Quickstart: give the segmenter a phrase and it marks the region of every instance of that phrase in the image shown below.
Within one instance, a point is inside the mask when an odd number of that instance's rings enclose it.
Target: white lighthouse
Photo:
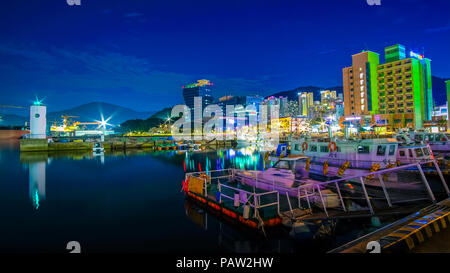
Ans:
[[[38,139],[45,139],[46,137],[46,106],[42,105],[39,101],[36,101],[30,108],[30,134],[31,138]]]

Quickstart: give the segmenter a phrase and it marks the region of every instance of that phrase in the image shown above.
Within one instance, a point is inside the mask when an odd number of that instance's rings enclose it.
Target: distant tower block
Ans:
[[[450,114],[448,113],[448,109],[450,106],[450,80],[447,80],[446,82],[446,86],[447,102],[447,132],[449,132],[450,130]]]
[[[46,106],[42,105],[39,101],[34,103],[35,104],[30,107],[30,134],[31,138],[38,139],[45,139],[46,137]]]

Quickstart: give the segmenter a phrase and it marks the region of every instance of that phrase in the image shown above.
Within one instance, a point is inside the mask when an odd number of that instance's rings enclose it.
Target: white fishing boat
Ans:
[[[419,143],[428,144],[433,152],[448,153],[450,153],[450,134],[439,132],[441,133],[429,133],[421,131],[416,131],[418,132],[409,132],[409,137],[417,143]]]
[[[182,152],[189,151],[201,151],[201,144],[191,143],[182,143],[178,144],[178,150]]]
[[[432,149],[429,144],[425,144],[421,142],[418,143],[410,138],[408,134],[401,132],[395,136],[399,143],[399,147],[397,155],[397,161],[401,164],[406,164],[415,163],[433,160],[434,158],[433,154]]]
[[[237,148],[245,148],[250,147],[260,151],[271,151],[276,150],[279,138],[277,134],[271,133],[251,133],[243,131],[238,134],[236,139],[237,141]]]
[[[397,154],[399,145],[397,140],[393,138],[367,139],[320,139],[301,138],[291,140],[291,155],[305,155],[311,159],[311,167],[310,172],[315,172],[323,170],[323,165],[328,164],[328,176],[342,176],[339,171],[345,164],[348,164],[345,170],[345,176],[352,175],[358,175],[384,168],[393,166],[397,160]]]
[[[305,170],[304,165],[306,163],[307,157],[303,156],[291,156],[279,159],[273,166],[264,171],[236,170],[236,175],[242,184],[264,190],[272,191],[274,190],[279,192],[284,195],[288,195],[292,197],[297,197],[299,193],[299,187],[303,190],[311,192],[311,202],[318,202],[320,197],[318,191],[314,186],[321,182],[321,181],[310,179],[308,171]],[[340,206],[338,195],[328,189],[322,188],[320,190],[326,206],[331,208]]]
[[[201,151],[201,144],[192,143],[194,144],[190,144],[189,148],[191,149],[189,150],[196,151]]]
[[[104,153],[104,148],[100,142],[96,142],[93,147],[93,153],[95,154],[99,154]]]

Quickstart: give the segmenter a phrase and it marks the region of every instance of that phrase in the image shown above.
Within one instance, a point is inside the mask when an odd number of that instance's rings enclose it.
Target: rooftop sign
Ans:
[[[425,57],[424,56],[420,54],[416,53],[412,51],[410,51],[410,56],[421,60]]]

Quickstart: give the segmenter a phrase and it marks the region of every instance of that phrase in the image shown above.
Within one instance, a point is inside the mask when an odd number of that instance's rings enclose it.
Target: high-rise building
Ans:
[[[398,44],[396,45],[390,46],[385,48],[385,63],[389,63],[389,62],[401,60],[406,58],[406,54],[405,47],[402,45]]]
[[[211,94],[211,87],[214,84],[209,82],[211,81],[204,79],[201,80],[198,80],[197,83],[190,84],[185,86],[183,86],[183,97],[186,105],[191,109],[195,107],[200,107],[200,105],[194,105],[194,97],[202,97],[202,105],[203,109],[206,105],[212,104],[214,103],[214,99],[212,95]]]
[[[280,117],[284,117],[287,115],[288,105],[288,98],[283,96],[276,97],[274,96],[269,96],[271,97],[267,97],[263,102],[263,104],[270,106],[269,107],[277,105],[279,108],[279,115]]]
[[[312,107],[314,107],[313,93],[311,92],[300,92],[299,94],[298,92],[299,104],[299,115],[302,116],[309,116],[309,113]]]
[[[392,115],[388,119],[393,120],[392,128],[401,128],[405,127],[418,129],[422,128],[424,121],[431,120],[433,108],[432,99],[431,70],[431,60],[424,57],[411,51],[408,58],[405,55],[405,47],[401,45],[396,45],[385,48],[385,57],[386,63],[378,65],[378,86],[379,108],[379,114],[384,115]]]
[[[379,54],[369,51],[364,51],[354,55],[352,55],[352,66],[343,68],[343,79],[344,105],[344,112],[345,116],[368,115],[378,111],[377,72],[377,67],[379,64]]]
[[[446,90],[447,92],[446,91],[447,97],[447,109],[450,105],[450,80],[447,80],[446,83]],[[450,129],[450,113],[448,113],[447,118],[447,128]]]
[[[337,94],[335,90],[332,91],[328,90],[322,90],[321,92],[320,90],[321,99],[321,103],[324,104],[329,104],[331,102],[336,100],[337,98]]]

